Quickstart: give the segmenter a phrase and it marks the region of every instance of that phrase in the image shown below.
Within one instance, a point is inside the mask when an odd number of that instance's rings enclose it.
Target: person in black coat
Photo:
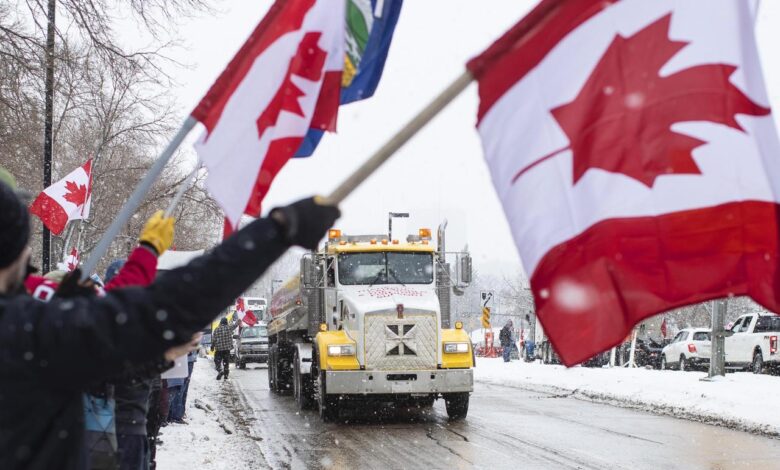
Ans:
[[[186,266],[166,272],[148,287],[116,289],[104,297],[84,296],[63,299],[55,297],[50,303],[40,303],[23,292],[23,281],[29,268],[29,216],[26,208],[11,189],[0,182],[0,384],[0,469],[84,469],[83,436],[84,430],[82,394],[88,385],[115,375],[130,363],[146,363],[160,357],[167,350],[186,343],[245,290],[293,243],[312,250],[340,214],[336,207],[317,203],[313,197],[273,211],[269,217],[256,220],[224,241],[211,252],[194,260]]]
[[[499,340],[502,347],[502,353],[504,362],[510,362],[511,358],[511,352],[514,346],[513,341],[513,334],[512,330],[513,326],[513,322],[509,319],[501,330],[499,334]]]

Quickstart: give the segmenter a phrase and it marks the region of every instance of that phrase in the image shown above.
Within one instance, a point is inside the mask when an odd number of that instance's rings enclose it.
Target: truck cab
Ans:
[[[735,322],[731,328],[732,335],[725,338],[725,357],[726,367],[732,369],[739,369],[748,368],[757,374],[762,372],[766,366],[778,367],[780,363],[780,355],[778,351],[778,336],[780,336],[780,317],[767,312],[755,312],[740,316]]]
[[[430,230],[424,229],[404,242],[379,235],[349,236],[332,229],[325,247],[302,258],[300,279],[285,284],[272,301],[271,310],[274,319],[268,327],[273,345],[268,367],[272,390],[286,378],[279,373],[284,366],[281,338],[304,325],[294,326],[306,316],[309,322],[315,319],[313,331],[297,342],[291,363],[293,392],[303,407],[310,402],[319,409],[323,419],[330,420],[338,416],[339,409],[352,402],[370,400],[425,406],[431,406],[437,398],[444,398],[449,416],[462,419],[467,414],[469,393],[473,390],[473,353],[470,339],[459,323],[449,328],[449,294],[470,279],[470,259],[465,253],[455,254],[457,268],[452,273],[443,250],[443,235],[438,249],[431,245]],[[284,304],[293,306],[285,311]]]

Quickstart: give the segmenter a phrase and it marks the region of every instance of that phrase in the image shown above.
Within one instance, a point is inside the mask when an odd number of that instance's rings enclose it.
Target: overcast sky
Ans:
[[[341,107],[338,134],[327,135],[312,158],[291,161],[278,176],[264,206],[270,208],[314,193],[327,194],[420,109],[463,71],[464,63],[488,45],[538,2],[530,0],[407,0],[404,5],[383,78],[373,99]],[[410,212],[412,216],[408,224],[397,222],[398,229],[410,232],[424,226],[434,229],[443,218],[449,219],[448,249],[459,249],[468,244],[478,270],[495,275],[508,274],[521,269],[518,255],[483,159],[479,139],[474,126],[477,106],[476,86],[472,85],[435,120],[359,188],[342,206],[343,216],[337,226],[348,233],[383,233],[387,229],[387,212]],[[208,88],[271,5],[271,0],[232,0],[221,4],[218,15],[182,20],[179,31],[186,47],[175,51],[172,57],[192,67],[172,70],[181,86],[175,90],[184,118]],[[764,1],[761,6],[757,31],[772,107],[780,109],[780,9],[780,1]],[[202,131],[198,130],[191,135],[191,141]]]

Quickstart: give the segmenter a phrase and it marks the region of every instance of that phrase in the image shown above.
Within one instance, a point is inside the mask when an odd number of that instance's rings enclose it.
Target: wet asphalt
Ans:
[[[717,426],[590,402],[564,395],[477,383],[467,419],[450,423],[441,399],[430,409],[396,409],[386,406],[363,406],[345,413],[339,423],[322,423],[315,411],[298,409],[291,396],[279,396],[269,392],[265,366],[250,364],[246,370],[236,370],[231,372],[231,387],[244,420],[244,431],[251,434],[269,468],[312,469],[708,469],[780,469],[780,440],[750,434]]]

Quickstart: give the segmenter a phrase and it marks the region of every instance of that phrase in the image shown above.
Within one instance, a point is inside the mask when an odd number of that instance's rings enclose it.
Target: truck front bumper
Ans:
[[[434,370],[396,371],[326,371],[326,393],[343,395],[350,394],[421,394],[467,392],[473,392],[473,369],[438,369]]]

